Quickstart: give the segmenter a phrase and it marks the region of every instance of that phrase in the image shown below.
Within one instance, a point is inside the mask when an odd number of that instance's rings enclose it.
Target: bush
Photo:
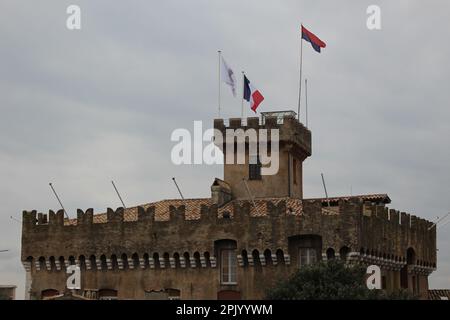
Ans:
[[[288,279],[280,282],[274,287],[267,292],[267,299],[276,300],[354,300],[377,299],[410,299],[415,298],[408,293],[404,291],[389,294],[381,290],[369,290],[366,286],[365,282],[366,268],[360,265],[347,265],[340,261],[336,260],[331,260],[326,262],[319,262],[313,265],[303,267],[297,271]]]

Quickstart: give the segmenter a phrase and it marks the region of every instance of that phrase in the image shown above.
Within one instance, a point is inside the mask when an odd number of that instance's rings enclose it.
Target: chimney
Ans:
[[[231,189],[229,185],[224,181],[220,179],[216,178],[215,179],[211,187],[211,193],[212,203],[218,205],[216,206],[220,207],[228,202],[232,199]]]

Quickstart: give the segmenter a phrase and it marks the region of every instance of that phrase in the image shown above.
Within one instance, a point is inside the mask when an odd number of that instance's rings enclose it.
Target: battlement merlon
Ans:
[[[286,114],[281,117],[277,116],[266,116],[261,119],[257,117],[239,118],[230,118],[227,123],[222,119],[214,119],[214,129],[217,129],[221,131],[224,138],[226,137],[226,129],[243,129],[244,131],[248,129],[254,129],[257,131],[260,129],[268,129],[268,137],[270,137],[270,129],[279,129],[279,137],[280,143],[292,144],[296,147],[305,155],[304,158],[311,156],[312,152],[311,131],[296,119],[293,112],[293,114]]]
[[[326,202],[322,202],[322,215],[335,215],[340,216],[341,221],[352,221],[358,233],[358,245],[360,250],[368,251],[375,250],[375,252],[385,252],[404,256],[408,247],[414,250],[417,261],[422,262],[427,261],[435,266],[437,261],[436,248],[436,229],[432,222],[410,214],[386,207],[385,203],[366,201],[356,198],[351,199],[347,201],[340,200],[337,206],[327,206]],[[303,204],[303,208],[307,207],[309,202],[316,202],[321,200],[309,201],[304,199]],[[355,214],[360,218],[355,219]]]
[[[158,235],[160,245],[173,242],[173,247],[183,246],[186,240],[199,241],[196,237],[197,232],[208,234],[222,234],[225,229],[232,233],[221,236],[240,239],[241,235],[250,232],[249,237],[257,240],[258,236],[251,231],[269,227],[279,230],[283,228],[282,238],[277,239],[277,243],[285,243],[288,237],[293,236],[301,230],[306,230],[310,233],[321,235],[327,244],[331,230],[340,230],[343,241],[339,246],[346,245],[357,251],[362,248],[404,256],[407,248],[414,248],[419,260],[436,263],[436,228],[431,228],[432,222],[388,208],[383,204],[366,202],[359,199],[339,200],[338,205],[326,206],[321,199],[304,200],[283,198],[277,199],[256,200],[258,209],[254,207],[250,201],[233,201],[222,207],[201,203],[187,206],[172,202],[164,212],[153,205],[124,209],[108,209],[106,213],[95,215],[92,209],[78,210],[76,219],[64,219],[64,213],[61,209],[56,213],[50,210],[48,215],[35,211],[23,211],[22,251],[23,259],[37,255],[52,255],[60,251],[59,246],[63,243],[68,244],[74,239],[78,239],[80,251],[92,241],[96,240],[106,245],[139,239],[145,242],[145,246],[151,247],[157,243],[147,243],[149,234]],[[183,234],[183,244],[166,237],[174,233]],[[234,230],[231,225],[236,226],[236,232],[229,230]]]

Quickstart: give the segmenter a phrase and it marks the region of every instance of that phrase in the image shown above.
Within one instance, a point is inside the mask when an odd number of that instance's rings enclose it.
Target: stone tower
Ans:
[[[223,119],[215,119],[214,128],[220,130],[225,140],[221,143],[216,143],[223,150],[225,158],[230,155],[226,154],[232,152],[235,160],[233,164],[224,164],[224,181],[230,185],[233,199],[249,199],[249,193],[255,198],[269,198],[282,197],[303,198],[303,188],[302,184],[303,172],[303,162],[311,153],[311,132],[297,120],[295,112],[289,111],[285,112],[270,112],[262,113],[262,119],[255,117],[245,119],[237,118],[230,119],[228,124],[224,123]],[[235,139],[234,148],[227,147],[225,138],[229,129],[235,130],[242,129],[245,133],[249,129],[255,129],[258,134],[258,143],[260,139],[260,129],[267,129],[268,135],[268,154],[271,155],[273,142],[271,130],[278,129],[279,137],[279,156],[278,160],[279,168],[278,173],[271,175],[261,175],[261,168],[265,166],[259,163],[255,164],[250,163],[251,158],[259,157],[260,151],[258,147],[258,154],[251,154],[247,139],[245,146],[245,164],[238,164],[236,160],[237,139]],[[247,181],[249,192],[247,189],[243,179]]]

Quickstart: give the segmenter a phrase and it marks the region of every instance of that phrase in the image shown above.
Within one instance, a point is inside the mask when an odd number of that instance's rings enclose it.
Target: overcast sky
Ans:
[[[260,111],[297,110],[300,22],[328,44],[320,55],[304,43],[304,74],[308,79],[309,124],[313,137],[313,154],[304,164],[304,197],[324,196],[319,173],[324,172],[330,196],[387,192],[393,201],[390,207],[433,220],[450,210],[450,45],[448,41],[450,26],[450,3],[446,1],[315,1],[263,1],[259,0],[181,1],[43,1],[2,0],[0,4],[0,247],[11,251],[0,254],[0,284],[17,284],[19,298],[23,297],[25,275],[20,260],[21,225],[9,218],[21,219],[23,209],[45,212],[59,207],[47,183],[53,182],[71,216],[76,216],[76,208],[95,208],[97,214],[120,204],[110,183],[114,179],[128,206],[179,196],[170,178],[176,176],[185,197],[208,197],[213,177],[222,177],[221,166],[173,166],[170,159],[170,133],[177,128],[193,129],[193,120],[203,120],[208,127],[217,115],[217,50],[221,49],[226,60],[238,75],[242,69],[265,97]],[[450,224],[438,229],[438,269],[430,278],[431,288],[450,288]],[[240,117],[240,100],[232,97],[230,90],[223,85],[223,117]],[[66,7],[74,3],[81,7],[82,30],[72,32],[66,28]],[[369,4],[380,5],[382,30],[372,32],[366,28],[366,10]],[[252,113],[246,105],[247,116]]]

